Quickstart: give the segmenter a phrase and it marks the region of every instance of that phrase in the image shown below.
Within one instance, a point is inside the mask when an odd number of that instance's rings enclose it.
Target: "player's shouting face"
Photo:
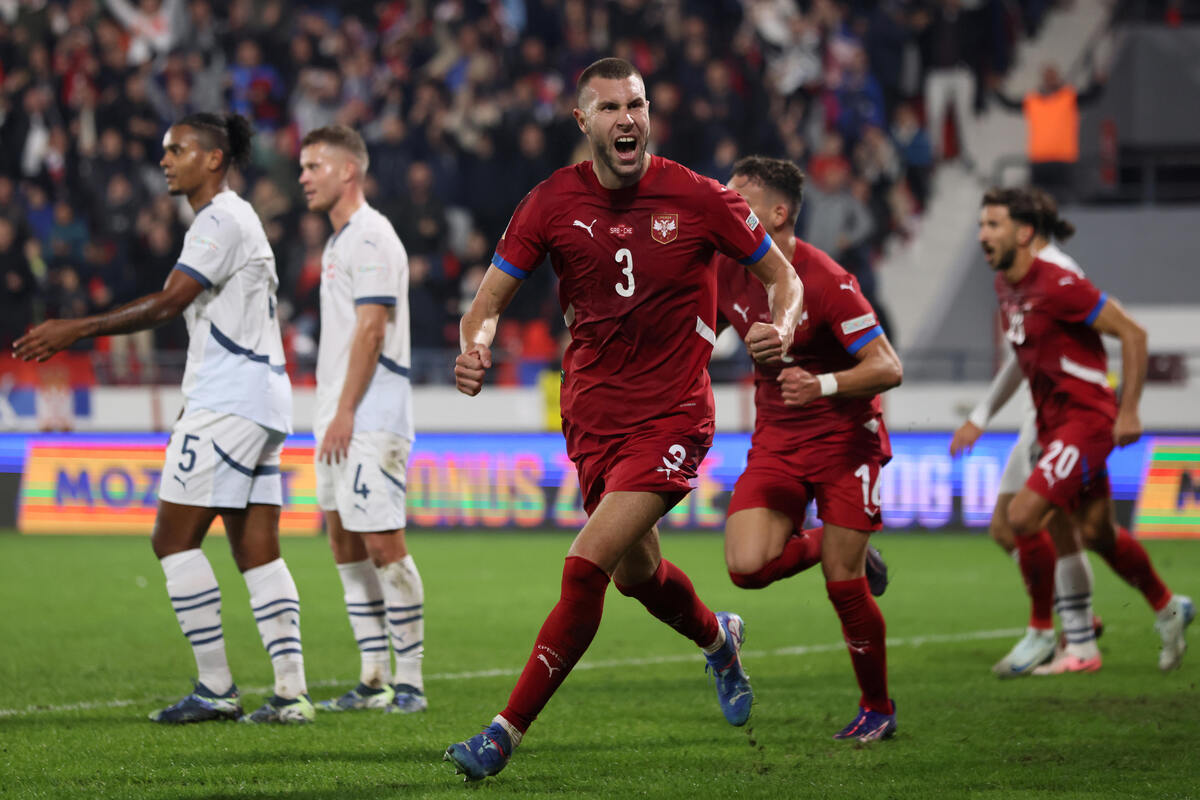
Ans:
[[[1003,205],[986,205],[981,208],[979,224],[979,240],[987,261],[994,270],[1001,271],[1009,269],[1013,265],[1018,247],[1028,246],[1033,236],[1032,226],[1019,224],[1011,218],[1008,208]]]
[[[646,150],[649,133],[648,103],[643,82],[638,75],[620,79],[594,78],[581,90],[579,107],[573,112],[580,129],[588,138],[596,173],[602,184],[608,188],[618,188],[636,183],[644,173],[648,160]]]

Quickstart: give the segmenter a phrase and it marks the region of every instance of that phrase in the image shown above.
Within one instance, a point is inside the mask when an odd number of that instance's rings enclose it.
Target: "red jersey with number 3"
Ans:
[[[559,280],[559,299],[572,339],[565,355],[561,403],[564,420],[594,435],[620,434],[641,423],[676,411],[691,411],[711,421],[714,411],[707,366],[715,340],[716,284],[712,255],[719,251],[750,265],[767,253],[771,242],[741,195],[670,160],[655,156],[638,184],[614,191],[600,185],[589,161],[558,170],[522,199],[496,249],[492,264],[514,277],[525,278],[548,255]]]
[[[1098,290],[1087,278],[1048,260],[1036,258],[1026,276],[1013,285],[999,272],[995,278],[995,289],[998,297],[1005,336],[1014,348],[1020,367],[1028,379],[1036,409],[1039,434],[1045,434],[1067,423],[1080,411],[1093,412],[1106,417],[1110,425],[1115,421],[1117,410],[1116,398],[1107,380],[1107,357],[1099,334],[1092,326],[1107,301],[1107,295]]]
[[[788,355],[792,361],[781,365],[757,365],[755,369],[756,432],[765,427],[785,434],[792,444],[823,438],[836,433],[857,433],[862,426],[880,434],[880,442],[890,456],[890,446],[882,425],[880,397],[821,397],[800,407],[785,406],[777,378],[783,367],[798,366],[813,374],[848,370],[857,364],[856,352],[883,333],[871,304],[863,296],[857,280],[824,252],[798,239],[791,263],[804,285],[804,309]],[[764,286],[742,266],[718,256],[719,314],[731,323],[743,340],[754,322],[771,322],[770,311]]]

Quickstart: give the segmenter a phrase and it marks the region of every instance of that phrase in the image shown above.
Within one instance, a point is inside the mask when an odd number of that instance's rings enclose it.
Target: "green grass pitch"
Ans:
[[[894,534],[877,537],[894,579],[880,603],[888,620],[891,690],[898,704],[899,731],[893,740],[862,747],[834,742],[829,737],[854,715],[858,691],[818,569],[754,593],[733,588],[724,572],[718,535],[666,532],[663,551],[687,571],[711,608],[738,610],[747,620],[746,664],[758,696],[749,727],[735,730],[724,723],[695,648],[610,588],[602,627],[583,662],[549,705],[504,773],[467,787],[440,758],[447,744],[473,734],[502,707],[559,587],[560,565],[570,540],[565,534],[412,533],[409,540],[425,581],[428,713],[412,716],[371,713],[324,715],[308,727],[253,727],[227,723],[168,728],[147,722],[146,713],[183,695],[195,665],[165,597],[162,574],[145,539],[132,537],[24,537],[3,531],[0,541],[0,798],[404,798],[481,796],[541,797],[988,798],[1200,798],[1200,625],[1191,629],[1194,649],[1177,673],[1159,674],[1151,611],[1094,556],[1097,610],[1105,617],[1104,668],[1098,674],[1001,682],[988,672],[1025,624],[1026,603],[1016,568],[984,535]],[[300,588],[307,671],[314,700],[332,696],[355,683],[358,661],[326,541],[286,539],[283,551]],[[269,690],[271,672],[223,538],[212,538],[205,547],[221,581],[228,655],[249,709]],[[1147,546],[1165,580],[1179,592],[1200,596],[1200,542],[1150,542]]]

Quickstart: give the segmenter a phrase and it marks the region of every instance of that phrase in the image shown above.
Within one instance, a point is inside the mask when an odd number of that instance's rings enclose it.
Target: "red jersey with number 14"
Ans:
[[[548,254],[559,281],[559,299],[572,339],[565,355],[561,403],[564,420],[590,433],[601,435],[628,433],[633,426],[670,413],[689,412],[711,420],[714,410],[707,366],[715,340],[716,284],[712,255],[719,251],[749,265],[767,253],[771,243],[741,195],[670,160],[655,156],[638,184],[614,191],[600,185],[589,161],[558,170],[531,191],[517,207],[491,263],[514,277],[525,278]]]
[[[863,296],[857,280],[824,252],[798,239],[791,263],[804,285],[804,309],[785,365],[755,365],[756,437],[761,429],[786,438],[791,445],[826,438],[835,433],[858,435],[860,427],[879,434],[881,445],[890,457],[890,446],[882,423],[880,397],[821,397],[800,407],[785,406],[777,379],[782,368],[796,365],[813,374],[848,370],[857,364],[856,352],[883,333],[871,304]],[[754,322],[771,322],[765,287],[744,268],[724,258],[718,258],[719,313],[732,324],[743,339]]]
[[[1001,272],[996,275],[995,284],[1005,336],[1014,348],[1020,367],[1028,379],[1036,409],[1039,434],[1047,433],[1073,420],[1073,412],[1086,411],[1103,415],[1111,425],[1116,419],[1117,403],[1107,379],[1107,357],[1099,334],[1092,326],[1108,298],[1082,275],[1039,257],[1035,259],[1028,273],[1015,284],[1009,283]]]

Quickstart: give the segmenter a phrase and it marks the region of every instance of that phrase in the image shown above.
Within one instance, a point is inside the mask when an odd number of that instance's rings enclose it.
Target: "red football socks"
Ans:
[[[718,637],[719,625],[714,614],[697,596],[692,583],[685,573],[666,559],[662,558],[656,572],[647,580],[635,586],[617,585],[617,589],[624,595],[638,600],[654,617],[667,624],[702,648],[711,645]]]
[[[730,573],[731,581],[740,588],[751,589],[763,588],[774,582],[791,576],[805,570],[821,561],[821,550],[824,528],[819,527],[792,534],[785,543],[782,553],[755,572],[751,573]]]
[[[1116,539],[1115,545],[1109,552],[1099,552],[1114,571],[1128,583],[1143,594],[1148,602],[1155,611],[1161,610],[1169,601],[1172,594],[1158,576],[1145,549],[1126,528],[1120,527]]]
[[[827,582],[827,592],[842,623],[844,638],[847,644],[855,674],[861,691],[860,706],[869,710],[888,714],[895,713],[888,694],[886,656],[886,626],[881,612],[869,591],[868,581],[865,576],[852,580]]]
[[[1030,627],[1043,630],[1052,630],[1054,626],[1052,617],[1055,589],[1055,572],[1057,552],[1050,534],[1044,530],[1040,530],[1035,533],[1016,537],[1019,567],[1032,602],[1030,621]]]
[[[610,578],[601,568],[584,558],[572,556],[565,560],[560,599],[548,616],[537,636],[532,653],[501,715],[522,733],[526,731],[591,643],[601,621],[604,596]]]

